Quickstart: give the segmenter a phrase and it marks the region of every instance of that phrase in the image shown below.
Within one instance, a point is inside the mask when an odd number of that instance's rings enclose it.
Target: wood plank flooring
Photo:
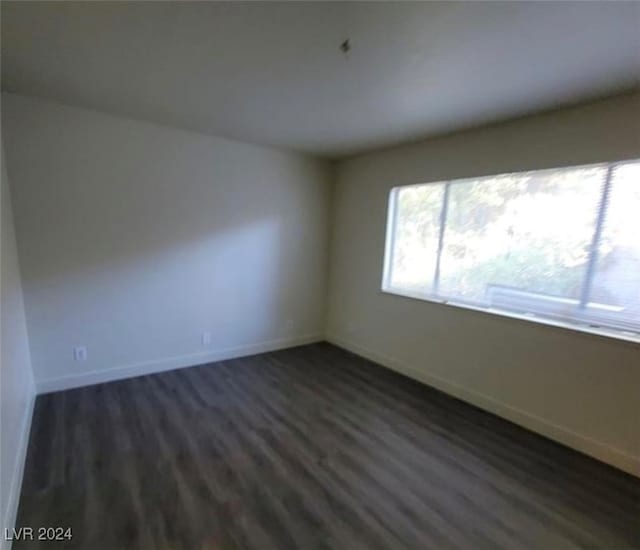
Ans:
[[[507,549],[640,548],[640,480],[635,478],[333,346],[318,344],[46,395],[37,398],[17,526],[73,528],[70,543],[16,541],[13,548],[154,549],[279,549]]]

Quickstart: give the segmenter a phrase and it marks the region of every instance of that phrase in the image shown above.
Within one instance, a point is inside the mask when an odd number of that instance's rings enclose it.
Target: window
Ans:
[[[584,326],[640,333],[640,161],[635,161],[509,174],[445,182],[395,187],[390,195],[383,290],[391,293],[514,314]]]

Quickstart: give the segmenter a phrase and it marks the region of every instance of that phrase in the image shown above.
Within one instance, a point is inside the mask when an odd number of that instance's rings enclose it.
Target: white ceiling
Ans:
[[[4,90],[37,96],[208,133],[334,157],[615,94],[638,86],[640,71],[640,3],[606,2],[410,2],[221,3],[161,2],[2,2],[2,82]],[[348,36],[353,46],[347,58],[339,50],[339,44]]]

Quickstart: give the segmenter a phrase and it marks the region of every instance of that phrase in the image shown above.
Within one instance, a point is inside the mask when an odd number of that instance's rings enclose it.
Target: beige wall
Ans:
[[[498,173],[640,157],[640,95],[621,97],[586,106],[373,153],[339,163],[334,198],[328,324],[327,333],[330,340],[619,467],[640,476],[640,345],[423,301],[380,293],[388,195],[392,186]]]
[[[4,539],[4,528],[10,529],[14,526],[31,420],[35,392],[31,369],[19,268],[16,248],[10,192],[3,149],[1,172],[1,207],[0,302],[1,306],[0,325],[0,519],[0,547],[4,548],[10,546]]]
[[[330,173],[328,164],[303,156],[9,94],[3,96],[3,131],[14,196],[14,205],[34,375],[39,391],[71,387],[322,339],[325,319]],[[73,348],[87,346],[87,361],[73,361]],[[203,344],[202,332],[211,332],[211,344]]]

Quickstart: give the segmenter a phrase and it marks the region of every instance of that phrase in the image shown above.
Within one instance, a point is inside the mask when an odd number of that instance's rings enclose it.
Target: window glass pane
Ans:
[[[390,254],[388,286],[402,289],[406,291],[427,293],[431,292],[436,263],[441,209],[442,209],[443,184],[427,184],[399,188],[396,190],[394,231],[390,232],[393,243]]]
[[[606,168],[596,166],[584,168],[553,170],[512,174],[453,183],[451,187],[441,266],[440,294],[496,307],[534,312],[565,313],[575,308],[581,291],[593,236],[598,204]]]
[[[391,194],[384,289],[452,302],[533,315],[537,317],[640,333],[640,161],[527,172],[395,188]]]
[[[610,191],[609,200],[602,232],[590,297],[594,317],[609,319],[614,323],[639,325],[640,316],[640,162],[619,165],[614,169]]]

